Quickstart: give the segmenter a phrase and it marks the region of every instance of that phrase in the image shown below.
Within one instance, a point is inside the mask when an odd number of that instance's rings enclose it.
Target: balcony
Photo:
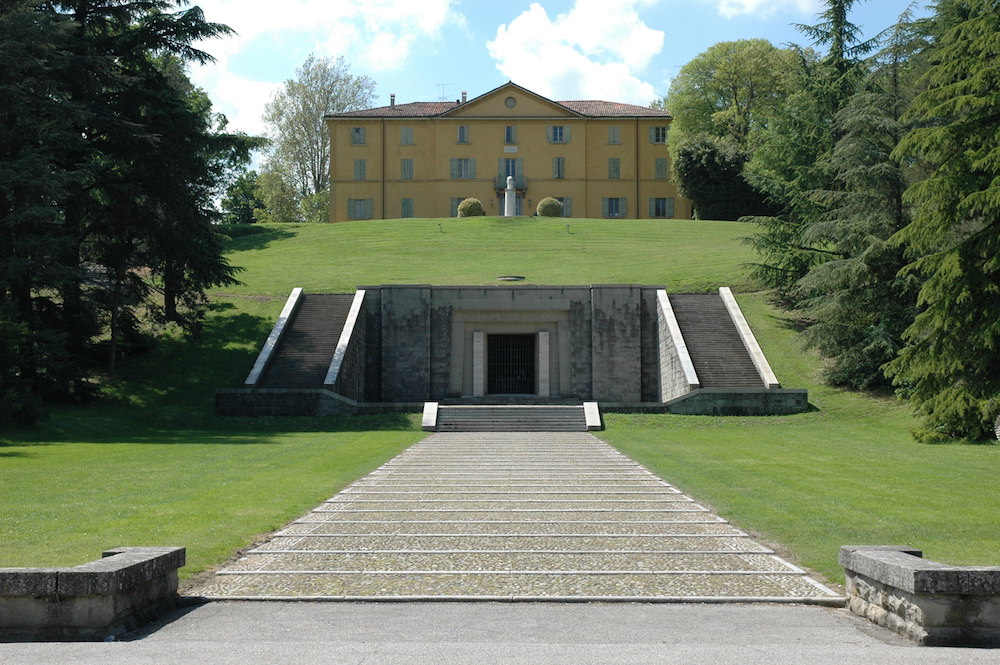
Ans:
[[[524,192],[527,188],[526,178],[522,175],[520,176],[514,176],[514,186],[515,190]],[[502,191],[506,190],[506,185],[507,175],[498,175],[495,179],[495,190]]]

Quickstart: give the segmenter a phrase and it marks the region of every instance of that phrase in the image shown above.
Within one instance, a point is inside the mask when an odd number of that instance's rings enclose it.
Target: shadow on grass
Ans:
[[[242,228],[244,225],[231,225],[222,229],[222,233],[230,238],[225,243],[225,251],[234,252],[267,249],[273,242],[291,238],[295,236],[294,232],[288,230],[269,227],[261,227],[254,225],[245,225],[249,228]]]

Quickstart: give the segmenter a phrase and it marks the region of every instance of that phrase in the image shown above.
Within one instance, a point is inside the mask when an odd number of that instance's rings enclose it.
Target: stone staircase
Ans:
[[[446,432],[579,432],[588,430],[583,405],[578,403],[573,405],[522,405],[494,404],[458,405],[440,405],[435,431]]]
[[[303,294],[301,302],[257,386],[267,388],[317,388],[322,386],[354,298],[354,294]]]
[[[745,347],[721,297],[715,294],[670,294],[669,299],[698,377],[703,388],[764,388],[763,383]]]

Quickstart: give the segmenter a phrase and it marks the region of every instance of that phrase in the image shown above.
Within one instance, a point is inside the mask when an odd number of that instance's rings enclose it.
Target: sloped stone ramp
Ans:
[[[588,433],[463,433],[434,433],[279,532],[192,592],[213,599],[620,601],[665,602],[784,602],[843,605],[843,599],[652,473]]]

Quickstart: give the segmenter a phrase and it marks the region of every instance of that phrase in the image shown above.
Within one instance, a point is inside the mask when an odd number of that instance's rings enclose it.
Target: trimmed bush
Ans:
[[[485,216],[485,211],[482,202],[475,198],[465,198],[459,205],[457,211],[458,217]]]
[[[536,214],[543,217],[561,217],[563,214],[563,204],[555,198],[547,197],[537,203]]]

